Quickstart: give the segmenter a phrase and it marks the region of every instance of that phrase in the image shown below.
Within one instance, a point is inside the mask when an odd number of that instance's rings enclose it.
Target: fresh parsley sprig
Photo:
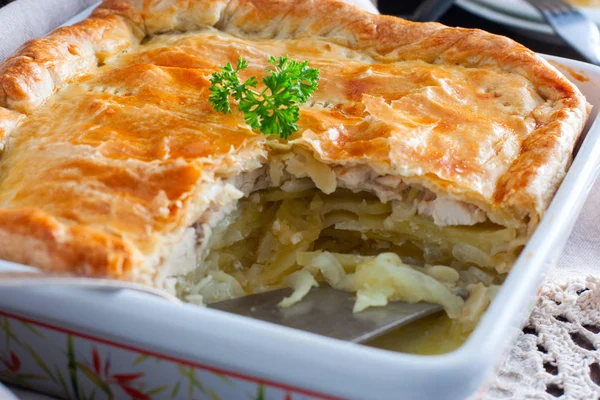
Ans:
[[[308,100],[318,88],[319,70],[308,66],[308,61],[301,62],[290,60],[288,56],[276,58],[271,56],[268,61],[276,69],[265,69],[266,74],[262,80],[265,87],[262,91],[258,92],[252,89],[257,87],[258,81],[256,77],[250,77],[243,83],[237,74],[248,66],[247,61],[240,57],[235,70],[230,62],[221,68],[221,72],[213,73],[210,80],[211,84],[211,95],[209,99],[215,111],[223,113],[231,113],[230,96],[237,102],[239,110],[243,112],[246,123],[254,129],[266,134],[276,134],[285,139],[298,129],[297,122],[299,118],[299,106]]]

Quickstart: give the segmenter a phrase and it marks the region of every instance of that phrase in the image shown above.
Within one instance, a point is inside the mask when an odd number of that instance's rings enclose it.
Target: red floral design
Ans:
[[[122,373],[110,374],[110,358],[107,358],[103,363],[100,355],[96,347],[92,345],[92,360],[93,372],[92,368],[86,365],[82,365],[81,367],[86,370],[88,375],[97,386],[101,386],[108,391],[112,391],[111,386],[118,386],[121,390],[129,395],[133,400],[151,400],[151,397],[140,390],[132,386],[135,382],[137,380],[144,377],[144,373]]]
[[[34,321],[23,321],[13,316],[4,317],[4,323],[0,328],[0,334],[5,333],[6,345],[0,358],[0,375],[5,379],[26,387],[41,388],[38,382],[45,381],[47,386],[53,385],[55,391],[61,391],[67,397],[91,400],[99,395],[110,398],[130,398],[136,400],[151,400],[158,397],[177,398],[183,387],[189,386],[189,396],[192,398],[199,393],[204,397],[226,400],[232,397],[219,397],[219,393],[203,382],[204,377],[195,375],[199,371],[210,371],[218,377],[229,387],[237,390],[235,382],[239,379],[256,383],[258,388],[257,399],[263,399],[267,388],[273,387],[281,390],[279,395],[282,400],[292,400],[296,392],[288,387],[274,383],[255,381],[242,375],[191,363],[160,354],[155,354],[96,338],[81,335],[59,328],[40,324]],[[11,329],[8,318],[29,323],[66,334],[65,364],[61,364],[59,358],[44,358],[44,351],[39,356],[36,351],[39,347],[39,338],[45,338],[44,334],[30,328],[26,332],[35,334],[35,346],[30,346],[27,342],[28,335],[20,335],[24,329],[18,324],[16,334]],[[136,358],[131,361],[130,370],[124,369],[124,363],[120,362],[116,371],[111,371],[111,352],[95,345],[96,343],[131,352]],[[145,373],[139,371],[148,369],[148,361],[155,358],[156,364],[166,360],[168,367],[179,369],[180,376],[172,375],[173,381],[165,381],[161,377],[157,380],[153,372]],[[59,361],[57,363],[48,365],[45,360]],[[14,351],[8,345],[13,343]]]
[[[100,363],[101,365],[100,358],[100,357],[96,347],[94,345],[92,348],[93,357],[94,371],[99,375],[101,374],[100,367],[101,369]]]
[[[151,397],[140,391],[131,387],[127,386],[121,385],[121,387],[126,393],[132,397],[132,399],[139,400],[151,400]]]
[[[110,358],[107,358],[105,362],[104,369],[104,376],[108,376],[109,375],[110,367]]]
[[[114,378],[118,384],[125,384],[129,382],[133,381],[139,378],[143,377],[144,373],[135,373],[133,374],[115,374],[111,377]]]
[[[17,355],[12,351],[10,353],[10,360],[2,359],[1,358],[1,362],[6,366],[9,371],[13,373],[16,373],[20,370],[21,366],[21,362]]]

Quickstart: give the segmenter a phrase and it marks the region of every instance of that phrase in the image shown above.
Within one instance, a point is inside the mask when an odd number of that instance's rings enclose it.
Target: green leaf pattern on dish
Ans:
[[[179,362],[168,356],[162,357],[157,354],[137,351],[126,346],[113,345],[102,340],[95,340],[86,335],[68,333],[60,328],[55,329],[7,316],[0,316],[0,379],[36,390],[43,389],[53,395],[70,400],[102,400],[107,399],[164,400],[192,399],[225,400],[239,398],[292,400],[296,395],[287,389],[263,384],[249,377],[245,378],[235,373],[230,375],[219,369],[185,362]],[[306,399],[317,398],[302,393],[301,398]],[[158,362],[146,362],[152,358]]]

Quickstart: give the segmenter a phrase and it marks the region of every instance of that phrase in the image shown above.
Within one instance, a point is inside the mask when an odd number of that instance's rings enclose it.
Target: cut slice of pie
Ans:
[[[333,0],[106,0],[87,20],[25,44],[17,54],[0,64],[0,136],[4,148],[0,161],[0,258],[56,271],[140,281],[170,289],[191,302],[209,302],[287,285],[298,289],[285,303],[292,304],[320,280],[358,293],[356,310],[398,299],[441,303],[451,317],[475,318],[486,306],[494,285],[500,284],[536,227],[570,164],[574,144],[586,123],[589,106],[577,88],[539,56],[511,40],[480,31],[409,22],[393,17],[368,14],[353,6]],[[319,90],[301,109],[298,131],[286,141],[253,132],[239,112],[225,115],[214,112],[208,100],[211,74],[241,56],[250,62],[242,77],[262,75],[269,57],[287,55],[320,70]]]

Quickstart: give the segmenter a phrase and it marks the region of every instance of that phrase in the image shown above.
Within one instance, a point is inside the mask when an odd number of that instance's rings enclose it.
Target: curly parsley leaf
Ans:
[[[251,88],[256,88],[258,81],[256,77],[251,77],[244,82],[240,80],[238,73],[247,67],[247,61],[240,57],[235,68],[229,63],[211,76],[211,95],[209,99],[215,111],[223,113],[232,113],[229,97],[236,101],[239,109],[244,115],[246,123],[254,129],[266,134],[275,134],[285,139],[298,129],[297,123],[300,113],[299,106],[307,101],[318,88],[319,70],[308,67],[308,61],[300,62],[291,60],[286,56],[277,58],[269,57],[269,63],[273,65],[275,69],[266,69],[266,74],[263,78],[264,90],[257,92]]]

